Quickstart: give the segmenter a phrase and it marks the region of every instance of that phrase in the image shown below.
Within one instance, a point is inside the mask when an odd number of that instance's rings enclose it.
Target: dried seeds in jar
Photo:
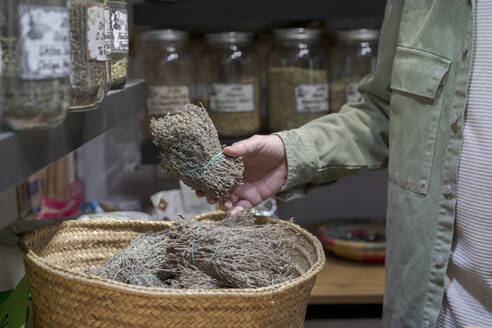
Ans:
[[[252,34],[241,32],[225,32],[221,33],[206,34],[206,49],[203,55],[203,62],[201,66],[200,81],[205,87],[206,93],[202,98],[209,109],[209,113],[220,136],[227,137],[247,136],[256,133],[261,126],[260,97],[260,80],[261,76],[259,59],[252,46]]]
[[[277,131],[296,128],[329,112],[329,90],[327,68],[327,56],[322,44],[321,31],[316,29],[291,28],[275,30],[274,34],[275,44],[269,56],[269,66],[267,75],[268,81],[268,101],[269,127],[272,132]]]
[[[72,69],[71,74],[71,94],[70,111],[82,111],[94,109],[100,105],[106,94],[108,86],[107,60],[105,50],[104,15],[105,8],[103,1],[73,0],[68,0],[70,24],[71,64]]]
[[[277,131],[296,128],[301,126],[316,118],[326,115],[328,111],[328,91],[327,74],[326,70],[317,70],[289,66],[285,67],[270,67],[268,71],[269,124],[270,131]]]
[[[13,130],[21,130],[31,128],[53,126],[63,121],[69,100],[69,73],[70,67],[68,17],[65,0],[28,1],[24,0],[5,0],[0,3],[0,16],[1,80],[0,97],[6,121]]]

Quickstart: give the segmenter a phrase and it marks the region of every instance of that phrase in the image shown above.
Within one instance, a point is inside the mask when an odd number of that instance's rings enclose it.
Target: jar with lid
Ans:
[[[2,85],[3,81],[2,76],[2,67],[3,63],[2,46],[2,26],[5,24],[6,18],[3,13],[1,9],[0,11],[0,133],[1,131],[1,127],[3,123],[3,112],[4,108],[3,99],[3,89]]]
[[[333,56],[331,62],[331,87],[332,111],[337,113],[346,102],[360,102],[361,96],[357,89],[360,81],[363,77],[375,70],[377,54],[377,43],[379,35],[379,31],[370,29],[358,29],[356,30],[350,30],[340,31],[336,33],[336,43]]]
[[[288,129],[296,128],[316,118],[323,116],[329,112],[328,60],[326,52],[323,46],[321,30],[304,28],[274,29],[274,46],[269,56],[267,77],[268,81],[268,105],[269,127],[272,132]]]
[[[194,61],[189,48],[189,33],[184,31],[166,29],[146,32],[142,34],[143,67],[143,72],[146,79],[148,87],[147,94],[147,110],[148,118],[158,116],[162,116],[170,112],[178,110],[191,101],[191,89],[195,79],[194,71],[195,73]]]
[[[108,62],[105,49],[105,5],[103,0],[68,0],[70,35],[71,57],[71,92],[70,111],[81,111],[92,110],[98,108],[105,96],[108,89]]]
[[[62,122],[69,104],[70,72],[70,50],[68,22],[68,13],[66,7],[66,0],[2,0],[0,4],[0,85],[0,102],[4,111],[4,119],[12,129],[19,130],[57,125]]]
[[[256,133],[260,129],[261,123],[260,95],[261,81],[261,65],[258,56],[252,47],[253,34],[242,32],[224,32],[206,34],[206,46],[203,56],[203,61],[200,67],[200,83],[206,86],[206,93],[203,100],[207,107],[219,135],[226,137],[246,136]]]
[[[124,88],[127,76],[128,54],[129,47],[128,36],[128,17],[126,0],[109,0],[109,18],[110,32],[109,41],[110,43],[109,48],[110,74],[111,78],[110,83],[110,89],[115,90]]]

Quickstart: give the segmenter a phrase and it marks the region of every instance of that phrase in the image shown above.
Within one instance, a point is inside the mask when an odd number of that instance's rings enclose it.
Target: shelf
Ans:
[[[311,304],[382,304],[383,300],[385,281],[385,270],[384,265],[380,265],[359,263],[337,258],[327,253],[326,260],[326,265],[317,277],[309,302]]]
[[[210,31],[233,27],[241,29],[258,28],[257,24],[295,22],[319,19],[383,17],[386,0],[375,0],[371,1],[363,0],[330,1],[322,0],[307,0],[303,1],[293,0],[271,0],[267,1],[257,0],[238,0],[234,1],[222,0],[185,0],[187,1],[150,2],[135,4],[133,8],[135,25],[142,25],[154,27],[179,28],[194,31]],[[265,24],[265,29],[270,28]]]
[[[146,88],[143,80],[130,81],[123,90],[109,92],[99,109],[87,112],[69,113],[63,123],[55,128],[18,132],[8,132],[0,134],[0,172],[0,192],[5,190],[46,166],[83,145],[96,137],[134,115],[138,112],[145,109],[145,96]]]

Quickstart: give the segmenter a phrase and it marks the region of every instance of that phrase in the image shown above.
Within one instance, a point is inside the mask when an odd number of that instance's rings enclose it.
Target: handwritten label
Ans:
[[[149,114],[154,115],[164,114],[175,111],[186,104],[190,102],[189,91],[188,86],[148,86],[148,94],[147,105]]]
[[[87,52],[88,60],[106,61],[105,44],[105,6],[100,3],[88,3],[87,6]]]
[[[295,87],[294,94],[295,92],[296,109],[298,113],[308,113],[329,112],[329,89],[327,83],[321,83],[319,84],[300,84]]]
[[[47,7],[31,5],[25,5],[19,4],[19,22],[21,54],[21,78],[34,80],[51,78],[64,77],[70,75],[70,49],[68,15],[68,10],[63,7]]]
[[[351,103],[358,102],[361,100],[361,95],[358,91],[358,82],[351,82],[347,84],[346,88],[346,92],[347,102]]]
[[[111,10],[111,47],[111,51],[117,53],[128,53],[129,48],[128,35],[128,15],[126,10]]]
[[[210,110],[217,112],[249,112],[254,111],[255,107],[254,94],[254,87],[252,83],[219,84],[215,83],[210,85]]]
[[[112,36],[111,25],[111,10],[109,7],[105,7],[104,15],[105,25],[105,50],[106,56],[107,56],[111,54],[111,46],[112,42],[111,40]]]

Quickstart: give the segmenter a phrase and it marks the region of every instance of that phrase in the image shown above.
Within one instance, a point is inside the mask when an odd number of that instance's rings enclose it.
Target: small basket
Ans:
[[[148,231],[159,231],[169,228],[171,222],[101,220],[87,221],[69,221],[39,228],[27,234],[20,243],[25,250],[24,263],[32,294],[35,326],[39,328],[137,327],[154,328],[171,327],[175,328],[218,327],[226,328],[267,327],[303,327],[306,307],[317,274],[322,268],[325,261],[323,249],[319,241],[305,230],[290,222],[258,217],[257,224],[268,222],[286,225],[288,232],[297,235],[298,247],[292,255],[293,260],[305,273],[297,278],[277,285],[255,289],[218,289],[214,290],[153,288],[136,286],[91,276],[83,272],[89,267],[102,264],[117,251],[127,246],[131,240]],[[197,220],[220,221],[226,215],[220,211],[198,216]]]
[[[385,263],[386,244],[384,240],[385,232],[385,224],[383,220],[369,220],[361,219],[351,220],[345,219],[338,221],[334,221],[319,227],[317,231],[318,237],[327,250],[340,257],[358,262],[371,263]],[[364,237],[370,235],[375,235],[382,236],[383,240],[375,241],[370,241],[358,240],[359,237]],[[353,234],[353,238],[345,234]]]

